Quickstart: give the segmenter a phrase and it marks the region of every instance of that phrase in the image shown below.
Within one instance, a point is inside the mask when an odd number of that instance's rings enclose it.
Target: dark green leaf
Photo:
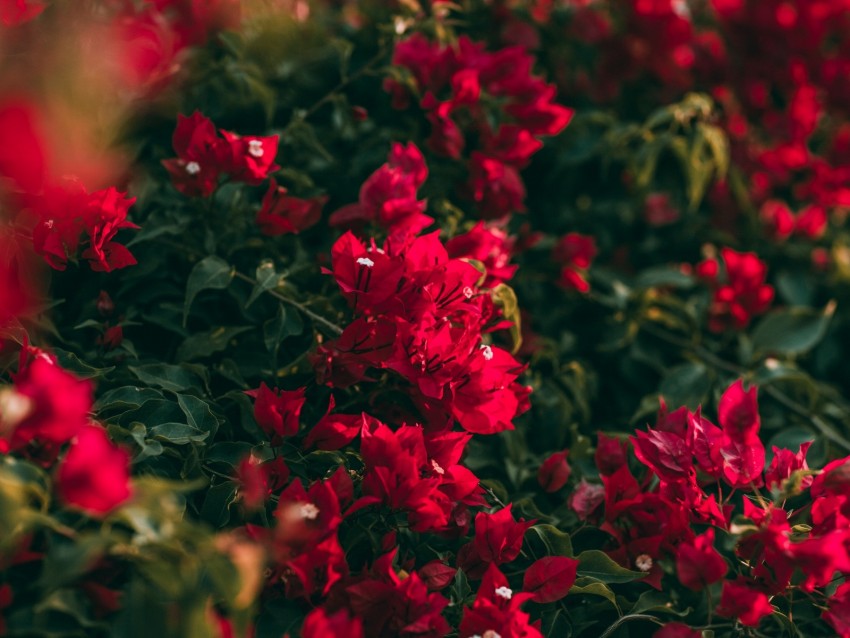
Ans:
[[[644,573],[629,570],[622,567],[603,552],[598,550],[586,550],[578,556],[579,563],[578,576],[585,576],[594,578],[604,583],[621,583],[630,582],[644,577]]]
[[[180,361],[188,361],[208,356],[226,349],[233,338],[251,329],[249,326],[235,326],[227,327],[221,326],[199,333],[193,334],[180,345],[176,354],[176,359]]]
[[[830,302],[822,312],[806,308],[792,308],[775,310],[763,318],[752,333],[753,358],[759,358],[769,354],[792,356],[806,353],[817,345],[825,335],[835,308],[835,303]]]
[[[190,273],[187,284],[183,316],[183,325],[185,326],[192,303],[200,291],[207,289],[224,289],[229,285],[235,274],[235,269],[219,257],[209,256],[197,263]]]
[[[128,366],[129,370],[142,382],[149,385],[177,392],[193,389],[198,389],[202,387],[201,380],[198,376],[184,366],[161,364],[148,364],[140,366]]]

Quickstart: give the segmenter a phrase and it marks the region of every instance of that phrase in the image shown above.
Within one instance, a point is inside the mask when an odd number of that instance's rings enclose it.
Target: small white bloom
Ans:
[[[185,169],[188,174],[193,175],[197,175],[201,171],[201,167],[196,161],[191,161],[186,164]]]
[[[261,140],[250,140],[248,143],[248,153],[254,157],[259,158],[263,156],[264,152]]]
[[[485,360],[489,361],[493,359],[494,355],[493,351],[491,347],[487,345],[482,345],[481,350],[482,350],[482,354]]]
[[[312,503],[305,503],[300,506],[299,512],[304,519],[311,520],[315,520],[318,516],[320,512],[319,508]]]
[[[642,554],[637,556],[635,560],[635,565],[640,571],[645,572],[649,572],[653,565],[653,559],[647,554]]]
[[[356,260],[356,264],[370,268],[374,267],[374,261],[366,257],[361,257]]]
[[[495,594],[500,597],[506,600],[510,600],[512,597],[512,593],[513,593],[511,589],[505,586],[500,586],[495,590]]]
[[[468,286],[464,287],[463,292],[464,295],[467,299],[471,298],[474,294],[474,292],[472,288]]]
[[[432,459],[431,462],[432,467],[436,473],[440,475],[444,475],[445,474],[445,470],[438,464],[436,460]]]

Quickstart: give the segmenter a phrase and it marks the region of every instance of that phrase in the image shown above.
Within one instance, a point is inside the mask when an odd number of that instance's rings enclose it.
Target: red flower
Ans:
[[[519,607],[533,596],[524,592],[514,593],[508,585],[507,579],[492,562],[484,574],[472,607],[465,609],[459,628],[460,636],[501,636],[505,638],[543,638],[539,628],[540,621],[531,624],[529,614],[521,611]]]
[[[742,380],[738,380],[725,391],[718,406],[718,418],[724,435],[722,447],[720,451],[723,458],[723,474],[726,481],[734,487],[741,488],[747,487],[751,484],[760,485],[765,462],[765,449],[758,435],[760,420],[756,399],[757,388],[753,387],[748,391],[744,392]]]
[[[267,137],[249,136],[243,137],[231,132],[221,130],[228,151],[225,169],[234,181],[241,182],[251,185],[258,185],[268,177],[269,173],[276,171],[281,167],[274,163],[277,153],[279,139],[276,135]]]
[[[0,106],[0,137],[4,140],[0,148],[0,175],[11,182],[12,189],[29,193],[38,193],[44,185],[47,175],[48,162],[47,147],[38,111],[33,103],[25,99],[7,99]],[[20,5],[23,0],[0,0],[0,19],[5,25],[9,14],[8,3]]]
[[[412,142],[404,146],[394,142],[389,154],[388,161],[372,174],[363,184],[360,190],[358,203],[346,206],[331,215],[330,224],[337,227],[350,227],[370,222],[376,223],[393,231],[402,231],[415,234],[434,222],[432,218],[424,214],[426,202],[417,200],[417,192],[427,178],[428,170],[421,152]]]
[[[245,392],[250,396],[255,398],[254,417],[260,427],[270,438],[272,445],[279,445],[285,437],[291,437],[298,433],[300,426],[300,412],[306,400],[304,387],[290,392],[276,388],[271,389],[263,382],[258,389]]]
[[[586,521],[596,512],[599,507],[605,500],[605,487],[601,485],[588,483],[583,479],[570,496],[568,501],[570,508],[574,510],[578,516],[580,520]]]
[[[475,535],[473,539],[473,548],[480,558],[495,565],[511,562],[518,556],[521,549],[525,533],[536,521],[515,520],[512,513],[512,504],[508,504],[506,507],[492,514],[480,511],[475,517]]]
[[[445,247],[450,257],[472,259],[482,263],[486,269],[487,276],[483,284],[484,288],[491,288],[512,278],[518,267],[509,263],[512,257],[515,238],[508,236],[506,232],[496,227],[485,226],[484,222],[479,222],[468,232],[454,237],[446,243]]]
[[[364,638],[363,621],[355,616],[350,616],[346,609],[341,609],[331,614],[327,613],[324,608],[316,608],[306,616],[301,631],[302,638]]]
[[[665,193],[651,193],[646,196],[644,204],[643,216],[645,221],[651,226],[659,227],[671,224],[677,221],[680,217],[681,213],[670,201],[669,195]]]
[[[119,325],[113,326],[106,329],[104,333],[97,338],[97,343],[102,346],[106,350],[112,350],[120,346],[123,341],[123,328]]]
[[[743,578],[733,581],[724,581],[720,604],[717,609],[718,614],[725,617],[738,619],[742,624],[754,627],[758,626],[762,618],[773,613],[773,609],[766,594],[754,588],[750,582]]]
[[[722,580],[728,570],[728,566],[723,558],[714,547],[714,529],[710,528],[703,534],[696,536],[691,540],[684,541],[677,547],[676,556],[677,571],[680,582],[692,590],[699,591],[709,585]]]
[[[297,234],[313,226],[320,220],[322,208],[327,201],[327,197],[320,197],[308,199],[302,199],[289,195],[287,189],[277,185],[276,181],[272,179],[256,218],[256,222],[263,234],[270,236],[275,236],[292,233]]]
[[[129,208],[136,201],[113,187],[88,194],[81,185],[73,182],[67,186],[50,189],[35,207],[40,220],[33,230],[33,242],[36,252],[44,257],[50,266],[58,270],[65,270],[69,258],[76,258],[80,246],[85,243],[83,232],[88,236],[88,246],[81,256],[88,260],[93,271],[106,272],[136,264],[136,260],[125,246],[113,241],[118,232],[123,229],[138,229],[138,226],[127,220]]]
[[[521,413],[522,388],[514,383],[524,368],[512,355],[499,347],[482,345],[470,357],[466,371],[456,385],[453,385],[450,403],[452,413],[464,429],[470,432],[480,434],[491,434],[514,428],[512,419]]]
[[[746,327],[754,316],[764,313],[773,301],[774,291],[773,287],[766,284],[767,265],[753,253],[740,253],[728,248],[722,248],[721,255],[725,268],[725,282],[719,280],[719,262],[715,259],[709,259],[697,265],[697,274],[709,282],[714,291],[712,304],[709,310],[709,328],[716,333],[729,328],[741,330]]]
[[[327,272],[333,275],[346,299],[356,308],[363,308],[367,310],[379,304],[398,292],[398,286],[403,273],[398,259],[391,257],[381,250],[369,249],[349,231],[342,235],[334,244],[331,251],[332,270]]]
[[[7,27],[15,26],[33,19],[39,15],[46,7],[45,3],[38,0],[0,0],[0,23]]]
[[[57,474],[57,490],[65,502],[96,516],[108,513],[129,499],[132,493],[129,478],[129,453],[113,445],[102,427],[94,426],[87,426],[79,431],[72,443],[67,454],[60,464]]]
[[[430,591],[437,591],[446,587],[453,581],[458,569],[449,566],[440,560],[433,560],[422,566],[417,572]]]
[[[251,453],[241,460],[236,469],[236,478],[241,488],[241,497],[246,509],[252,511],[261,508],[274,490],[279,489],[285,484],[289,476],[289,470],[282,458],[278,457],[271,461],[263,462]]]
[[[362,482],[364,495],[374,497],[394,509],[408,511],[413,531],[429,531],[441,529],[447,526],[452,505],[447,495],[440,490],[442,479],[427,470],[432,467],[429,462],[422,429],[411,426],[403,426],[395,432],[385,425],[373,419],[363,427],[361,435],[361,451],[366,467],[366,473]]]
[[[87,425],[92,405],[92,387],[90,382],[81,380],[63,369],[46,356],[37,356],[16,376],[14,389],[8,389],[0,393],[0,424],[3,436],[12,450],[19,450],[34,440],[57,445],[62,444],[78,434]]]
[[[174,186],[178,191],[188,196],[206,197],[212,194],[217,186],[219,177],[231,165],[230,146],[218,136],[215,124],[196,110],[190,117],[179,115],[172,141],[174,149],[179,157],[161,161],[171,175]]]
[[[431,593],[415,571],[403,579],[392,568],[390,562],[392,555],[377,561],[377,578],[368,578],[346,588],[349,604],[354,613],[363,620],[366,636],[397,636],[401,638],[440,638],[449,632],[450,627],[441,614],[449,601],[436,591]]]
[[[533,600],[538,603],[548,603],[557,601],[565,597],[575,582],[579,562],[575,559],[563,556],[548,556],[540,559],[531,564],[525,573],[523,579],[523,591],[534,595]]]
[[[542,463],[538,471],[538,482],[545,491],[550,493],[555,492],[562,488],[567,482],[571,474],[571,469],[567,461],[569,450],[553,453]]]
[[[473,152],[470,163],[469,189],[484,219],[501,219],[512,213],[525,211],[524,202],[526,194],[525,187],[517,169],[494,158],[488,157],[479,152]]]
[[[829,609],[823,613],[823,618],[836,632],[840,638],[846,638],[850,637],[850,583],[846,582],[837,588],[835,592],[829,600]]]
[[[702,632],[698,630],[692,629],[683,623],[675,622],[667,623],[667,624],[653,634],[652,638],[702,638]]]
[[[597,253],[596,243],[594,237],[573,233],[569,233],[560,239],[553,250],[553,259],[562,266],[560,284],[566,288],[578,290],[580,292],[588,292],[590,288],[585,275]]]
[[[809,469],[805,458],[812,441],[801,443],[798,453],[785,449],[780,449],[773,445],[772,451],[774,455],[769,468],[765,473],[765,485],[769,490],[780,489],[782,482],[789,478],[794,471]],[[812,476],[805,476],[800,479],[800,487],[805,488],[810,486],[813,480]]]

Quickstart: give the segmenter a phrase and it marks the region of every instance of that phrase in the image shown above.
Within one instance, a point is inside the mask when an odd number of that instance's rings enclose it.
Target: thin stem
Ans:
[[[353,82],[371,71],[375,65],[386,56],[387,50],[383,45],[378,52],[358,70],[354,73],[340,80],[338,84],[307,109],[302,111],[296,111],[295,115],[283,131],[284,134],[293,126],[301,123],[314,114],[323,106],[330,101],[341,91]]]
[[[322,326],[333,336],[338,336],[342,334],[343,330],[340,326],[317,314],[310,310],[302,304],[287,297],[273,290],[265,290],[264,292],[284,303],[293,307],[316,323]],[[236,270],[233,276],[255,286],[259,283],[254,279]]]
[[[613,634],[620,626],[626,622],[633,620],[643,620],[655,623],[655,624],[663,626],[664,622],[654,616],[643,614],[631,614],[621,617],[610,626],[599,638],[607,638]]]

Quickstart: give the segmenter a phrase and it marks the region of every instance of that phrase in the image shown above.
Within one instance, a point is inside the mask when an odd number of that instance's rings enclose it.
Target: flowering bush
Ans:
[[[317,0],[0,0],[0,244],[0,635],[423,638],[850,636],[850,380],[845,367],[850,297],[850,96],[843,82],[850,67],[850,5],[832,0],[502,0],[369,2]]]

